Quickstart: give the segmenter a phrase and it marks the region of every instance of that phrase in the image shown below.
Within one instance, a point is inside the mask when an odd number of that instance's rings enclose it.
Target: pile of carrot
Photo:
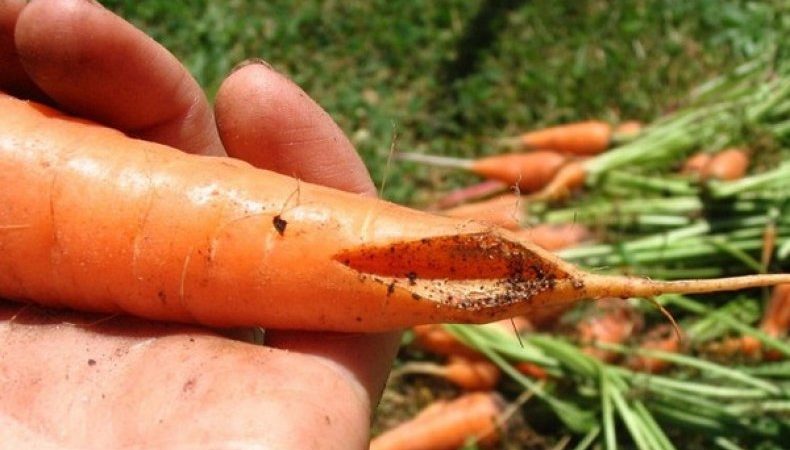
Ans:
[[[402,160],[470,172],[485,180],[443,196],[427,209],[440,215],[508,229],[520,238],[595,272],[674,279],[785,272],[790,268],[790,168],[786,144],[790,131],[790,74],[762,61],[694,92],[688,105],[647,125],[627,121],[617,126],[595,120],[558,125],[498,141],[507,152],[467,159],[410,153],[396,155]],[[753,420],[781,427],[782,413],[770,409],[789,399],[779,380],[787,376],[786,366],[770,365],[790,355],[786,339],[790,326],[787,283],[774,287],[759,319],[756,289],[742,296],[717,296],[720,307],[709,306],[704,298],[668,294],[655,299],[661,311],[635,299],[653,296],[646,292],[612,290],[612,297],[635,297],[633,301],[583,307],[574,303],[546,305],[541,314],[528,315],[535,328],[517,335],[472,325],[415,327],[415,345],[443,363],[406,363],[409,373],[443,377],[460,391],[523,388],[556,414],[557,423],[576,436],[576,448],[589,448],[596,441],[604,448],[616,448],[622,436],[637,449],[675,449],[664,428],[666,424],[679,425],[750,448]],[[450,375],[450,367],[463,362],[468,375],[476,364],[487,362],[486,370],[498,368],[496,382],[492,378]],[[755,128],[764,139],[750,147]],[[546,411],[523,407],[525,417]],[[774,445],[782,438],[764,435]],[[731,367],[735,361],[755,365]],[[398,429],[407,436],[408,423]],[[675,316],[670,324],[664,314]]]

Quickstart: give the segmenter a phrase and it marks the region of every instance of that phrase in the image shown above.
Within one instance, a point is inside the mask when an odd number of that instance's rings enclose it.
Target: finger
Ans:
[[[25,5],[26,0],[3,0],[0,4],[0,90],[4,91],[17,97],[43,99],[44,95],[29,78],[23,68],[17,54],[14,39],[14,31],[18,17]]]
[[[212,111],[199,85],[173,55],[142,32],[98,4],[83,0],[38,0],[24,8],[17,21],[15,35],[17,51],[24,68],[36,84],[64,109],[114,127],[140,138],[170,145],[192,153],[209,154],[223,154],[214,123]]]
[[[23,448],[247,448],[367,448],[368,431],[357,424],[367,422],[369,411],[338,370],[311,357],[229,340],[199,328],[160,324],[129,318],[119,318],[97,322],[95,318],[71,313],[44,311],[29,307],[21,312],[18,306],[0,302],[0,368],[4,389],[0,399],[0,422],[4,443],[24,442]]]
[[[249,64],[233,72],[218,90],[215,109],[220,136],[229,154],[246,160],[260,167],[294,176],[306,181],[367,195],[375,195],[375,189],[361,160],[342,132],[329,116],[297,86],[285,77],[263,64]],[[344,370],[374,404],[378,400],[399,342],[399,333],[371,335],[272,331],[267,331],[266,339],[267,345],[313,355]]]
[[[355,150],[342,131],[326,112],[289,79],[262,63],[250,63],[235,71],[224,81],[217,94],[215,109],[221,138],[229,154],[261,167],[308,181],[348,191],[374,195],[375,189],[365,167]]]

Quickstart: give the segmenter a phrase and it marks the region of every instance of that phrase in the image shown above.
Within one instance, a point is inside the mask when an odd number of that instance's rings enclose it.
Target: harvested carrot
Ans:
[[[482,354],[471,348],[459,340],[441,325],[433,324],[419,325],[411,328],[414,333],[416,345],[425,350],[441,356],[460,356],[472,358],[481,358]],[[488,326],[498,327],[506,333],[521,333],[532,329],[531,323],[524,317],[517,316],[512,318],[493,322]]]
[[[617,358],[617,353],[596,347],[597,343],[616,344],[621,344],[630,338],[641,326],[641,316],[631,307],[618,301],[600,301],[593,309],[589,315],[579,321],[576,328],[585,353],[602,361],[611,362]]]
[[[712,159],[712,154],[705,152],[698,152],[686,159],[681,169],[681,174],[700,176],[705,168]]]
[[[498,394],[480,392],[467,394],[451,401],[439,401],[429,406],[412,419],[380,435],[371,441],[370,450],[454,450],[460,448],[470,439],[474,439],[477,445],[488,446],[496,444],[500,438],[500,425],[496,422],[504,409],[505,403]]]
[[[500,142],[511,147],[515,146],[521,149],[544,150],[549,150],[579,155],[593,155],[604,151],[610,146],[613,134],[611,125],[601,121],[586,121],[551,127],[526,133],[516,138],[506,138]]]
[[[772,295],[767,306],[761,322],[761,329],[770,335],[777,337],[787,334],[790,329],[790,284],[782,284],[774,287]]]
[[[747,154],[744,150],[732,148],[722,151],[713,156],[710,161],[706,164],[701,173],[702,179],[734,180],[742,178],[745,175],[749,165],[749,159]]]
[[[641,133],[644,126],[641,122],[634,120],[630,120],[621,123],[616,126],[614,130],[614,134],[613,141],[626,141],[631,140],[637,136]]]
[[[568,161],[568,157],[554,151],[542,150],[525,153],[515,153],[498,155],[477,159],[469,159],[437,156],[403,152],[398,154],[399,159],[417,162],[434,166],[466,170],[486,178],[496,180],[512,186],[517,186],[520,191],[525,193],[534,192],[541,189],[552,180],[561,167]]]
[[[430,362],[410,362],[392,371],[394,376],[401,376],[409,374],[425,374],[440,377],[465,390],[486,391],[493,389],[501,377],[501,372],[498,366],[487,360],[479,357],[471,357],[451,355],[446,364],[442,365]]]
[[[681,341],[675,329],[668,324],[661,324],[646,333],[640,347],[646,350],[657,350],[672,353],[678,353],[681,349]],[[664,371],[671,366],[670,362],[664,359],[642,355],[637,355],[629,360],[628,365],[631,369],[638,371],[652,373],[659,373]]]
[[[528,200],[558,200],[566,198],[574,191],[583,187],[587,178],[587,173],[584,164],[584,160],[577,160],[569,162],[561,167],[551,180],[533,194],[528,197]]]
[[[545,380],[549,378],[548,372],[542,367],[536,364],[530,362],[526,362],[522,361],[514,364],[514,366],[519,372],[523,374],[539,380]]]
[[[523,200],[520,196],[513,194],[504,194],[493,198],[478,202],[461,205],[456,207],[440,211],[440,214],[451,217],[471,219],[492,224],[513,230],[519,229],[523,213],[522,212],[521,203]]]
[[[518,236],[523,238],[547,250],[553,251],[571,247],[577,245],[589,238],[591,234],[588,228],[581,224],[540,224],[529,228],[522,229],[517,232]]]
[[[790,284],[781,284],[774,287],[771,297],[766,306],[759,328],[771,337],[782,337],[790,333]],[[755,337],[749,335],[740,337],[727,339],[710,347],[712,352],[724,357],[740,354],[754,359],[762,357],[772,360],[781,358],[780,354],[771,348],[764,351],[762,343]]]
[[[0,99],[0,232],[0,297],[30,301],[48,306],[108,313],[122,312],[147,318],[222,326],[261,326],[274,328],[372,332],[438,322],[483,323],[518,315],[537,317],[587,298],[649,296],[670,292],[682,293],[722,291],[790,282],[790,275],[759,275],[711,280],[661,281],[587,273],[507,231],[471,221],[442,217],[312,184],[256,168],[235,159],[190,155],[166,146],[132,139],[117,131],[66,116],[53,109],[3,95]]]
[[[464,203],[483,199],[506,191],[509,188],[507,184],[497,180],[487,180],[467,187],[457,189],[445,195],[435,202],[428,210],[441,210],[450,208]]]
[[[445,329],[442,325],[431,324],[412,326],[416,345],[426,351],[443,356],[451,356],[453,355],[471,357],[481,357],[480,353],[466,345]]]

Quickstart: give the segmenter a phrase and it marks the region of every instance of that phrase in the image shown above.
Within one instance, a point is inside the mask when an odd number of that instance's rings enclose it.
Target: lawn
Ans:
[[[296,81],[330,113],[356,145],[378,185],[388,176],[384,197],[401,202],[419,204],[427,193],[451,188],[470,178],[400,163],[387,169],[387,156],[394,137],[397,148],[447,155],[471,156],[491,153],[491,140],[539,126],[585,118],[650,120],[683,100],[690,87],[715,74],[722,73],[757,54],[766,42],[779,42],[779,30],[790,29],[790,15],[785,1],[694,0],[574,1],[383,1],[225,1],[108,0],[103,2],[150,34],[184,61],[211,96],[225,75],[238,63],[250,57],[261,57]]]

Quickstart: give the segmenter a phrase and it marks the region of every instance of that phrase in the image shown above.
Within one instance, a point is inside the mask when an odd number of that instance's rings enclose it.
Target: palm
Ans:
[[[47,311],[0,301],[0,378],[6,395],[0,396],[0,426],[4,431],[4,443],[35,443],[60,447],[187,446],[249,445],[278,448],[361,448],[367,445],[369,416],[387,372],[397,341],[397,335],[349,335],[279,331],[269,331],[265,347],[232,340],[202,328],[152,323],[134,319]],[[252,64],[236,71],[222,84],[213,112],[199,88],[174,57],[131,26],[97,5],[75,0],[41,0],[27,6],[24,0],[5,0],[0,3],[0,89],[15,95],[42,100],[144,138],[200,154],[229,154],[262,167],[342,189],[371,194],[374,190],[362,163],[331,119],[293,84],[264,65]],[[310,137],[296,150],[291,144],[296,129]]]

